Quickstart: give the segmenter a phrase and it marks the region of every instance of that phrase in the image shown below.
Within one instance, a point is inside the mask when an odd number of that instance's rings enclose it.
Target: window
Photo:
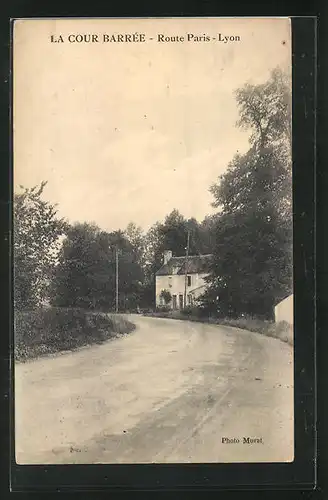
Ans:
[[[191,286],[191,276],[187,276],[187,286]]]
[[[172,297],[173,305],[173,309],[177,309],[177,295],[173,295]]]
[[[192,294],[188,294],[188,305],[191,306],[193,302],[192,301]]]

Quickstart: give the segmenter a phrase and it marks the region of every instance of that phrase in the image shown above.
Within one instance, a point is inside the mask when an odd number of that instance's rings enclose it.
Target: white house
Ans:
[[[192,305],[197,298],[204,293],[206,285],[205,277],[209,274],[209,266],[212,256],[211,254],[185,257],[173,257],[171,251],[165,251],[163,264],[160,269],[156,272],[156,306],[162,306],[166,305],[165,301],[161,294],[163,290],[169,291],[172,298],[168,306],[173,309],[181,309],[187,305]],[[186,285],[186,304],[184,303],[185,289]]]
[[[275,322],[277,323],[283,321],[285,321],[291,325],[293,325],[294,321],[294,309],[293,304],[294,298],[293,294],[291,294],[275,306]]]

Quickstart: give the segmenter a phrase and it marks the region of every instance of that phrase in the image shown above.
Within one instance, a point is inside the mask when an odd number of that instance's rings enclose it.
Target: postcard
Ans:
[[[292,88],[290,18],[212,18],[17,19],[13,28],[13,67],[14,297],[15,457],[18,464],[224,463],[293,462],[294,456],[293,271],[291,108]]]

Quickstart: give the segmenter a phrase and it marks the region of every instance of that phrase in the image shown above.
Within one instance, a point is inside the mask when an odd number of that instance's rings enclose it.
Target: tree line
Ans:
[[[171,250],[175,256],[185,255],[187,231],[190,235],[190,254],[214,254],[207,289],[198,306],[212,314],[235,317],[244,314],[270,317],[276,302],[292,291],[292,220],[291,157],[291,106],[290,83],[287,77],[279,68],[272,72],[268,81],[261,85],[247,84],[235,92],[239,113],[239,120],[236,126],[250,130],[250,148],[244,155],[236,154],[223,175],[210,188],[216,213],[199,222],[194,218],[186,219],[176,208],[161,221],[157,221],[146,233],[132,221],[124,229],[111,232],[103,231],[96,224],[84,223],[70,224],[58,216],[55,206],[41,198],[46,182],[31,189],[23,189],[14,195],[14,304],[19,309],[39,307],[46,302],[56,306],[111,310],[115,304],[115,281],[116,251],[119,259],[119,306],[121,310],[132,310],[137,307],[150,308],[155,307],[155,273],[161,264],[164,250]]]
[[[18,308],[31,308],[41,306],[47,300],[53,305],[57,306],[107,310],[115,308],[116,275],[116,253],[118,254],[119,278],[119,310],[134,309],[138,307],[155,307],[155,273],[161,265],[164,250],[171,249],[174,255],[180,256],[185,254],[187,230],[191,231],[192,237],[190,247],[193,253],[209,253],[213,246],[211,242],[211,230],[215,219],[208,217],[200,224],[194,219],[187,219],[175,209],[163,221],[155,223],[146,234],[133,222],[129,223],[125,229],[109,232],[101,230],[96,224],[84,223],[69,224],[62,219],[56,218],[55,206],[40,200],[45,183],[40,187],[28,189],[16,196],[15,209],[15,303]],[[33,221],[33,213],[38,213],[38,221]],[[59,236],[63,237],[59,246]]]

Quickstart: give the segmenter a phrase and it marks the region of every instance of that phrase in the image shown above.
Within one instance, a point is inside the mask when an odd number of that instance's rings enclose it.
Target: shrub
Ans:
[[[170,311],[172,309],[168,306],[160,306],[156,307],[156,312],[162,313],[166,313]]]
[[[199,306],[194,306],[188,306],[183,309],[180,310],[180,313],[185,316],[196,318],[203,318],[206,316],[208,316],[207,311],[203,308]]]
[[[169,290],[164,289],[164,290],[161,291],[160,296],[164,301],[167,306],[171,301],[172,299],[172,296]]]
[[[188,306],[184,308],[180,311],[182,315],[187,316],[191,316],[193,312],[191,306]]]
[[[64,308],[49,308],[27,311],[16,311],[14,319],[15,331],[14,339],[15,353],[16,360],[23,360],[29,358],[33,358],[46,353],[53,353],[64,350],[68,350],[94,343],[100,343],[118,334],[127,333],[134,329],[134,325],[121,316],[114,315],[110,316],[102,313],[91,313],[82,309]]]

